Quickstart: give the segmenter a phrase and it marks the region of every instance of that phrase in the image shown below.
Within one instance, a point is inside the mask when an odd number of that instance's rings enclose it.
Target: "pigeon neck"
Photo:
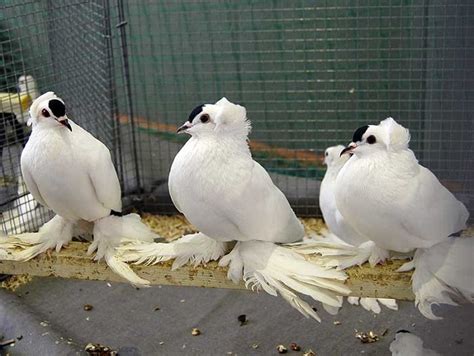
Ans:
[[[221,148],[230,151],[245,153],[250,155],[250,151],[247,138],[243,139],[240,137],[222,134],[223,135],[205,135],[193,136],[192,139],[199,143],[216,149]]]

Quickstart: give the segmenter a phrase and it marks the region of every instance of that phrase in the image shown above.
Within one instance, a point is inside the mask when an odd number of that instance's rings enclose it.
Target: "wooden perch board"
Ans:
[[[0,274],[25,274],[42,277],[49,276],[87,280],[96,280],[120,282],[125,281],[110,270],[103,261],[98,263],[86,254],[88,243],[72,242],[58,253],[54,252],[48,252],[26,262],[0,261]],[[411,273],[399,273],[395,270],[405,261],[389,261],[384,265],[373,268],[367,265],[346,270],[349,276],[347,283],[353,292],[352,296],[388,298],[393,298],[401,300],[413,300],[413,295],[410,286]],[[169,285],[214,288],[245,289],[245,285],[241,283],[237,285],[226,278],[227,269],[220,267],[214,262],[194,268],[193,266],[185,266],[175,271],[171,271],[171,261],[151,266],[132,266],[135,271],[142,277],[150,281],[152,285]]]

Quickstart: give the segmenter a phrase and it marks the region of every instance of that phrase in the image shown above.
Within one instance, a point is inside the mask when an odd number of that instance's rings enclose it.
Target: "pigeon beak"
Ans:
[[[340,156],[341,156],[347,153],[349,154],[358,146],[354,143],[351,143],[341,151]]]
[[[178,128],[176,132],[179,134],[180,133],[187,132],[185,131],[189,129],[193,126],[189,123],[186,123],[184,124]]]
[[[66,127],[72,132],[72,128],[68,121],[68,119],[65,115],[63,118],[59,119],[58,118],[58,122],[62,125]]]

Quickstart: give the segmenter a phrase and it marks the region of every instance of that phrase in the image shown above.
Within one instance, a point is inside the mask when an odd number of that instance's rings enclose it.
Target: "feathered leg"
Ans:
[[[458,305],[458,300],[463,300],[469,303],[474,303],[474,284],[473,280],[474,272],[474,265],[472,261],[474,254],[474,237],[453,237],[428,249],[418,249],[415,254],[413,261],[415,269],[412,279],[412,286],[415,297],[415,304],[423,315],[430,319],[442,319],[433,313],[432,308],[432,304],[439,304]]]
[[[347,295],[350,291],[343,283],[346,278],[345,273],[328,267],[324,267],[315,262],[308,260],[301,254],[295,252],[293,248],[282,245],[276,245],[270,242],[256,241],[238,242],[230,254],[221,259],[219,265],[224,266],[229,265],[228,277],[236,282],[243,277],[247,287],[258,290],[262,289],[273,296],[281,296],[306,317],[312,317],[320,322],[319,317],[310,305],[299,297],[297,293],[304,294],[333,308],[339,308],[342,303],[342,295]]]
[[[70,242],[73,236],[73,223],[57,215],[41,227],[37,233],[28,233],[13,235],[0,239],[0,249],[4,251],[3,256],[5,258],[5,251],[7,254],[6,259],[21,261],[27,261],[44,252],[49,249],[55,248],[58,253],[62,246]]]
[[[124,261],[118,248],[121,245],[139,245],[143,243],[152,243],[158,236],[149,229],[141,220],[140,216],[136,214],[129,214],[121,217],[112,215],[95,221],[93,229],[93,241],[88,250],[88,254],[92,254],[96,250],[95,261],[104,258],[107,264],[113,271],[133,284],[144,286],[149,285],[148,281],[138,276]]]
[[[120,247],[121,257],[125,261],[137,264],[154,264],[173,259],[175,259],[172,266],[172,271],[188,263],[192,263],[196,266],[202,263],[206,263],[212,260],[217,260],[224,255],[227,249],[228,243],[217,241],[201,233],[195,233],[184,236],[177,240],[167,243],[153,243],[147,244],[125,245]]]
[[[323,240],[308,240],[293,244],[292,247],[296,253],[305,254],[319,254],[323,257],[320,260],[321,264],[331,267],[336,267],[340,269],[343,269],[357,265],[361,265],[368,261],[373,266],[386,260],[390,256],[388,251],[377,247],[374,242],[368,241],[362,244],[358,247],[354,247],[345,243],[334,240],[327,241]]]

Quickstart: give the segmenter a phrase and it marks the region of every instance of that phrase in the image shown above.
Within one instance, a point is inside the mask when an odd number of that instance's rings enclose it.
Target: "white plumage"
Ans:
[[[396,333],[395,340],[391,343],[389,348],[393,356],[440,356],[440,354],[430,349],[423,348],[423,341],[417,336],[409,332],[405,331],[400,331]]]
[[[349,155],[340,155],[345,146],[340,145],[330,147],[325,150],[325,155],[324,162],[327,167],[325,175],[321,183],[319,201],[319,205],[323,215],[324,220],[331,234],[321,241],[323,242],[321,250],[316,247],[320,242],[308,241],[307,243],[311,245],[322,254],[329,257],[329,264],[336,265],[340,268],[346,268],[355,265],[360,265],[368,260],[373,265],[384,260],[388,257],[388,251],[379,248],[371,241],[366,237],[358,232],[342,217],[337,208],[335,198],[335,193],[336,179],[339,172],[349,158]],[[378,314],[381,310],[379,303],[386,306],[391,309],[397,310],[398,308],[396,301],[392,299],[362,298],[354,297],[347,297],[348,302],[353,305],[359,305],[367,310]]]
[[[250,126],[244,107],[230,103],[225,97],[214,104],[201,105],[194,109],[188,120],[177,132],[188,132],[192,136],[174,159],[169,176],[169,189],[174,204],[201,233],[200,237],[215,241],[213,259],[222,256],[225,250],[225,243],[229,241],[239,241],[232,250],[219,264],[229,266],[229,278],[238,282],[242,277],[253,287],[264,290],[273,295],[279,294],[306,316],[319,318],[312,308],[294,292],[303,293],[332,306],[341,306],[342,298],[338,296],[350,292],[342,283],[346,277],[344,273],[308,261],[290,248],[274,244],[294,242],[303,239],[304,229],[292,210],[285,196],[273,183],[270,177],[261,165],[253,160],[247,142]],[[174,257],[183,259],[178,249],[166,248],[162,243],[147,247],[124,247],[124,255],[135,261],[157,261]],[[190,260],[199,261],[209,259],[200,257],[206,251],[198,246],[192,256],[186,251]],[[175,255],[169,254],[171,249]],[[193,237],[189,243],[198,237]]]
[[[131,242],[140,240],[151,242],[155,236],[140,220],[139,215],[131,214],[122,217],[110,215],[114,212],[119,213],[122,209],[120,184],[107,147],[102,143],[67,117],[64,102],[52,92],[48,92],[36,99],[30,109],[30,122],[33,126],[31,136],[21,155],[21,167],[24,180],[29,190],[40,204],[54,211],[56,216],[36,233],[11,236],[2,245],[11,251],[11,259],[25,260],[33,257],[49,248],[59,249],[71,240],[74,226],[83,221],[93,223],[94,242],[89,250],[90,254],[97,248],[96,260],[104,257],[109,266],[123,277],[135,284],[149,284],[139,277],[123,262],[116,257],[115,248],[123,241]],[[23,247],[22,251],[18,253],[13,247]]]
[[[429,170],[419,164],[414,154],[408,147],[410,136],[408,130],[397,123],[391,117],[376,126],[364,126],[354,133],[353,141],[343,152],[350,151],[353,155],[343,167],[337,176],[335,194],[337,207],[346,221],[358,231],[384,249],[401,252],[407,252],[417,249],[427,249],[418,252],[413,264],[416,268],[413,285],[418,305],[425,316],[432,317],[427,311],[432,303],[439,301],[438,295],[455,292],[453,288],[462,283],[466,293],[456,293],[465,297],[471,302],[474,291],[474,283],[466,283],[466,271],[470,270],[470,275],[474,275],[474,266],[466,257],[450,260],[453,256],[461,257],[458,253],[447,254],[449,248],[459,242],[446,243],[451,235],[465,228],[469,214],[465,206],[448,191]],[[424,275],[423,281],[431,280],[425,276],[435,277],[441,269],[445,271],[443,285],[424,284],[424,289],[417,281],[417,275]],[[473,239],[465,239],[466,249],[472,251]],[[428,256],[436,252],[436,256],[428,261]]]

